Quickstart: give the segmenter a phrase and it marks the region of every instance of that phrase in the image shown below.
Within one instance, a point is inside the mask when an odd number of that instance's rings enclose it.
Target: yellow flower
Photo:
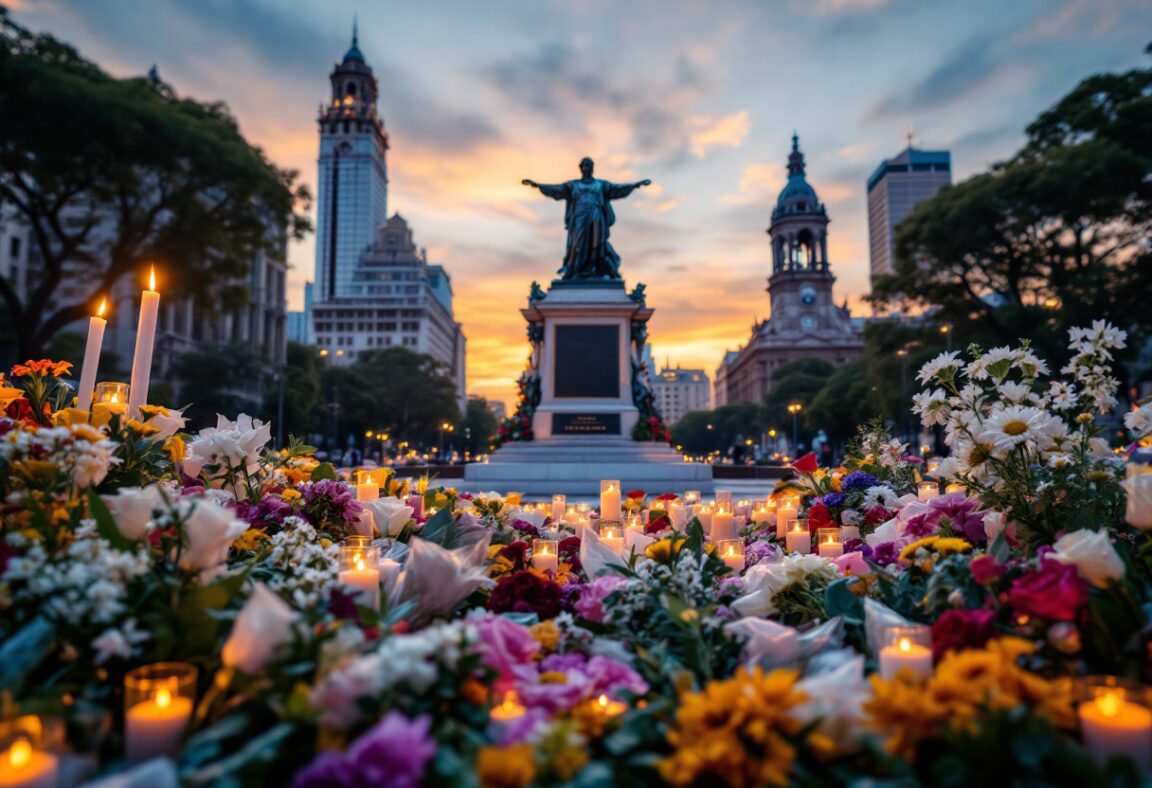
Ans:
[[[476,773],[483,788],[519,788],[531,784],[536,776],[536,766],[533,755],[533,747],[527,743],[505,747],[488,746],[480,749],[475,764]]]
[[[588,752],[581,747],[569,746],[562,749],[554,754],[549,761],[550,770],[561,780],[570,780],[588,763]]]
[[[666,562],[676,555],[685,542],[684,538],[667,537],[647,546],[645,550],[645,554],[649,559],[661,562]]]
[[[130,418],[125,422],[125,426],[134,430],[142,436],[147,437],[159,432],[158,428],[148,423],[135,419]]]
[[[550,619],[541,622],[533,626],[529,629],[531,635],[541,647],[541,657],[547,654],[554,652],[557,648],[562,634],[559,627]]]
[[[963,539],[955,537],[943,537],[934,535],[922,538],[907,545],[900,553],[899,559],[905,561],[912,561],[918,551],[923,550],[936,553],[941,556],[970,551],[972,547],[970,543]]]
[[[540,674],[539,679],[542,684],[552,684],[559,685],[568,683],[568,677],[565,673],[557,671],[546,671]]]
[[[236,550],[248,552],[256,552],[263,548],[271,540],[264,532],[254,529],[249,529],[242,534],[233,542],[233,546]]]
[[[696,609],[689,608],[682,611],[679,617],[682,622],[687,623],[691,623],[697,621],[699,618],[699,613]]]
[[[186,455],[185,444],[184,440],[176,435],[172,435],[165,443],[165,449],[170,458],[173,462],[178,462],[184,459]]]
[[[73,407],[66,407],[52,414],[53,422],[54,426],[70,426],[84,424],[85,426],[88,422],[89,412]]]
[[[673,785],[715,784],[730,785],[787,785],[804,724],[788,713],[806,700],[805,694],[795,688],[798,670],[778,669],[766,674],[760,667],[750,670],[742,668],[730,679],[710,682],[700,692],[683,695],[674,724],[666,738],[675,751],[657,764],[662,778]],[[820,753],[830,752],[831,742],[818,733],[811,732],[805,742]]]
[[[517,492],[515,493],[509,493],[506,495],[504,503],[508,506],[516,506],[520,504],[522,494]]]
[[[299,491],[293,488],[286,488],[281,493],[282,500],[290,502],[301,499],[302,495]]]
[[[103,432],[84,423],[71,425],[71,431],[73,436],[89,442],[96,442],[104,439],[105,436]]]

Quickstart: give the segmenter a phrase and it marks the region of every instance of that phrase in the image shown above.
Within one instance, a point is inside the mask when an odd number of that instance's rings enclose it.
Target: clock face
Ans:
[[[816,318],[812,315],[806,314],[801,317],[801,326],[804,331],[809,332],[815,332],[817,324]]]
[[[804,304],[809,306],[815,303],[816,299],[816,293],[815,288],[810,285],[805,285],[801,288],[800,293],[801,299]]]

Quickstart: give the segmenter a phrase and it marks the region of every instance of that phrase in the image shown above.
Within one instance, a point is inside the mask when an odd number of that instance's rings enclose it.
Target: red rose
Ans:
[[[34,422],[33,415],[33,411],[28,400],[22,397],[10,401],[5,412],[7,417],[17,421]]]
[[[1014,581],[1009,594],[1009,603],[1021,613],[1059,621],[1074,621],[1087,601],[1087,584],[1081,579],[1075,566],[1052,560],[1043,560],[1038,569]]]
[[[994,556],[985,554],[976,557],[970,563],[970,570],[977,583],[986,584],[994,582],[1002,577],[1006,571],[1006,567],[997,561]]]
[[[870,525],[880,524],[892,519],[893,515],[881,507],[877,507],[870,510],[865,513],[864,525]]]
[[[643,499],[646,495],[644,490],[636,489],[638,490],[633,490],[626,493],[626,497],[630,499]]]
[[[983,647],[995,634],[995,611],[983,610],[952,609],[945,612],[933,623],[931,631],[934,660],[938,661],[949,651]]]
[[[813,453],[809,453],[793,461],[792,467],[799,472],[809,475],[815,472],[819,467],[816,455]]]
[[[670,493],[665,493],[661,495],[656,499],[659,501],[663,501],[676,500],[678,497],[676,493]]]
[[[501,550],[499,555],[511,561],[517,569],[523,568],[526,561],[530,546],[527,542],[518,540],[510,543]]]
[[[657,533],[671,527],[671,523],[669,518],[665,512],[654,516],[650,514],[649,520],[643,531],[647,534]]]
[[[807,515],[810,530],[813,535],[818,528],[823,528],[836,527],[836,523],[832,517],[828,508],[823,502],[817,502],[809,508]]]
[[[561,612],[563,596],[563,592],[560,586],[551,580],[544,579],[529,571],[521,571],[506,576],[500,579],[490,595],[487,609],[499,613],[513,612],[526,613],[535,613],[542,619],[553,619]]]

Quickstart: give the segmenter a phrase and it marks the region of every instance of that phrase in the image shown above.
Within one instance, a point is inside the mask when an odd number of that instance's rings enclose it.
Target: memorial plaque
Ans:
[[[563,434],[582,434],[621,435],[621,418],[619,413],[605,414],[582,414],[554,413],[553,418],[552,433],[556,435]]]
[[[554,393],[555,397],[580,398],[620,398],[620,346],[619,327],[614,325],[557,325],[555,329],[555,345],[553,356],[555,370]]]

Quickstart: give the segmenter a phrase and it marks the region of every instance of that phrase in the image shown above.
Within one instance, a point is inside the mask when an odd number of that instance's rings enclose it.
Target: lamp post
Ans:
[[[792,417],[792,451],[794,455],[798,453],[798,415],[802,409],[802,405],[796,401],[788,405],[787,408]]]
[[[285,403],[287,371],[285,367],[277,371],[275,375],[275,380],[278,386],[277,413],[277,434],[276,443],[278,448],[285,448]]]
[[[772,453],[774,454],[778,453],[778,434],[776,429],[774,427],[767,432],[769,436],[772,440]]]
[[[907,439],[909,430],[908,425],[908,413],[910,412],[907,402],[908,398],[907,385],[909,354],[907,347],[902,347],[896,351],[896,355],[901,358],[901,400],[900,405],[902,416],[901,432],[904,438]]]
[[[953,327],[951,323],[943,323],[939,329],[940,333],[944,336],[946,348],[946,352],[951,352]]]

